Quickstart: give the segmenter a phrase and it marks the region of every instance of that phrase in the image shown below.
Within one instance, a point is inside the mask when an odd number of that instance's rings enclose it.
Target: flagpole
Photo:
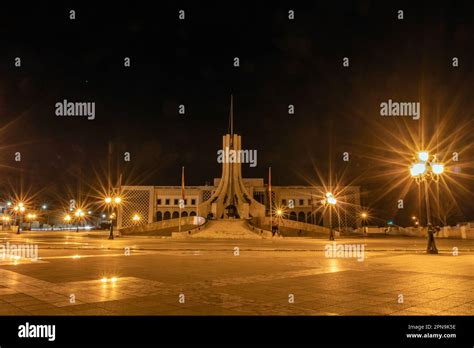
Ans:
[[[182,201],[179,202],[179,232],[181,232],[181,224],[182,208],[182,204],[184,204],[184,165],[182,168],[182,174],[181,191],[181,197]]]
[[[273,204],[272,200],[271,183],[271,167],[269,167],[268,179],[269,181],[269,191],[270,209],[270,229],[273,233],[272,227],[273,229],[272,214]]]

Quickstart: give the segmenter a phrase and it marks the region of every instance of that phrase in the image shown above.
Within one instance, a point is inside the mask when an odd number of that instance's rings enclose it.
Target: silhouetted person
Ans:
[[[439,231],[439,227],[435,227],[430,223],[429,222],[427,227],[428,236],[427,234],[428,240],[427,253],[430,254],[438,254],[438,250],[436,246],[435,241],[434,234]]]
[[[272,237],[273,237],[278,234],[278,227],[277,225],[273,225],[271,229],[272,231]]]

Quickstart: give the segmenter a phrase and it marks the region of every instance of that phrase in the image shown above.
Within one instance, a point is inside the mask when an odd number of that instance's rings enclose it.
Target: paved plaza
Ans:
[[[38,260],[23,258],[0,258],[0,315],[332,315],[472,315],[474,311],[474,240],[437,240],[440,255],[425,255],[426,239],[385,237],[371,238],[342,238],[335,242],[345,245],[364,245],[363,259],[352,257],[327,257],[325,249],[328,241],[322,239],[280,238],[261,240],[182,240],[152,237],[123,237],[108,241],[106,232],[28,232],[18,235],[8,232],[0,232],[1,245],[21,245],[28,243],[38,246]]]

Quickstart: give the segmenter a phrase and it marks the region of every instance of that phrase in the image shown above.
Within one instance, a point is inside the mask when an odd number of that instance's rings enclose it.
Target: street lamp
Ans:
[[[417,156],[419,160],[423,162],[427,162],[429,159],[429,152],[425,151],[421,151],[417,153]]]
[[[132,218],[132,221],[136,224],[138,224],[141,219],[140,215],[136,214],[134,214]]]
[[[79,225],[82,221],[82,220],[85,216],[84,210],[83,212],[82,209],[78,209],[74,214],[74,215],[78,221],[78,226],[77,224],[76,232],[80,231],[79,230]]]
[[[120,205],[122,203],[122,199],[120,196],[110,197],[112,196],[107,196],[104,200],[106,204],[109,208],[109,211],[111,211],[110,216],[110,231],[108,239],[111,240],[115,239],[114,238],[113,231],[113,221],[116,217],[116,207]]]
[[[42,204],[41,209],[42,210],[45,212],[42,214],[46,216],[46,224],[49,225],[50,223],[50,212],[48,208],[48,204]]]
[[[29,229],[31,232],[31,222],[36,218],[36,214],[32,213],[28,213],[26,216],[26,218],[29,224]]]
[[[70,227],[70,223],[72,218],[71,217],[69,214],[66,214],[64,217],[64,220],[67,224],[69,230]]]
[[[19,215],[18,224],[17,234],[20,234],[21,229],[23,221],[23,214],[24,214],[26,209],[23,202],[19,202],[18,204],[14,206],[13,211],[14,209],[15,214]]]
[[[285,213],[284,209],[283,207],[279,207],[274,210],[274,214],[276,218],[276,226],[272,226],[272,235],[273,237],[276,233],[277,234],[280,236],[281,236],[279,229],[280,222],[281,222]]]
[[[280,222],[283,226],[283,219],[285,218],[286,214],[286,206],[282,205],[276,205],[274,204],[270,212],[271,222],[271,228],[272,236],[276,236],[274,235],[277,234],[281,236],[281,234],[279,231]]]
[[[333,194],[334,193],[329,192],[328,191],[322,201],[323,205],[328,206],[329,208],[329,223],[330,229],[329,240],[333,241],[335,240],[334,236],[332,220],[332,208],[337,204],[337,200]]]
[[[417,152],[416,162],[409,167],[410,175],[414,178],[416,183],[424,186],[427,228],[428,234],[428,240],[427,253],[434,254],[439,254],[435,244],[434,233],[436,233],[436,229],[432,226],[431,221],[429,191],[429,185],[431,181],[438,182],[445,169],[443,164],[438,161],[436,155],[431,155],[426,151]]]
[[[4,230],[5,224],[9,222],[10,221],[10,217],[8,216],[4,216],[6,215],[2,216],[2,231]]]
[[[367,225],[368,219],[369,216],[367,212],[363,211],[360,215],[362,223],[363,231],[364,234],[367,234],[368,229]]]

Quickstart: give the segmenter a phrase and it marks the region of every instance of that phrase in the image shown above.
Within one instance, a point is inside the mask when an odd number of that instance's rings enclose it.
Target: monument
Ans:
[[[265,217],[265,206],[254,199],[250,193],[245,188],[242,177],[241,161],[237,160],[224,160],[222,164],[222,175],[217,188],[209,199],[197,206],[201,216],[222,219],[247,219],[253,217]],[[241,136],[233,133],[233,99],[231,95],[231,100],[229,122],[230,134],[223,135],[222,148],[224,152],[234,151],[238,154],[241,150]]]
[[[238,234],[248,227],[247,220],[252,219],[253,224],[270,224],[268,220],[273,207],[282,207],[285,211],[285,225],[303,223],[293,228],[297,231],[313,227],[307,225],[320,226],[329,226],[328,216],[322,214],[320,202],[325,191],[323,186],[306,185],[294,185],[286,186],[272,185],[271,193],[267,182],[262,178],[242,178],[242,162],[249,163],[249,167],[256,167],[256,153],[253,162],[251,156],[246,157],[247,161],[242,161],[243,155],[253,150],[242,150],[242,140],[240,135],[234,133],[233,97],[231,97],[228,132],[222,138],[221,158],[216,159],[223,164],[220,177],[214,178],[214,182],[196,186],[177,186],[122,186],[121,191],[127,202],[119,207],[117,221],[119,229],[137,226],[133,219],[135,215],[141,216],[140,225],[147,229],[170,228],[177,225],[181,215],[184,224],[189,223],[194,225],[204,219],[211,220],[210,226]],[[346,206],[333,216],[333,225],[341,228],[358,226],[358,215],[360,204],[360,191],[358,186],[347,186],[343,188]],[[184,199],[184,205],[179,204]],[[188,172],[195,170],[191,167]]]

